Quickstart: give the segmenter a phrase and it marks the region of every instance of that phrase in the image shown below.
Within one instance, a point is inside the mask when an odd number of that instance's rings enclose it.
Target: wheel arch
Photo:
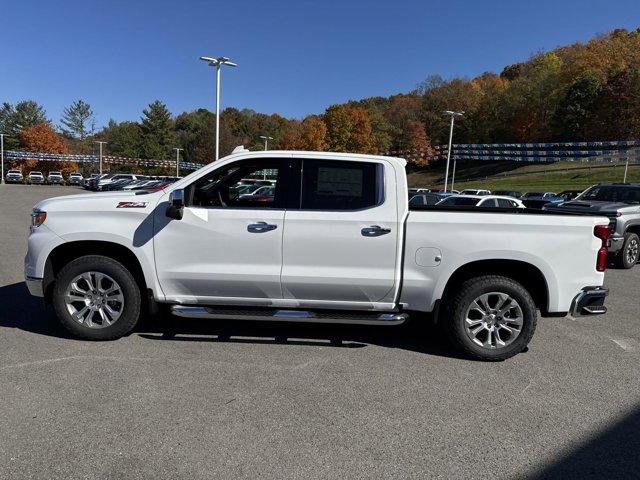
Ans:
[[[500,275],[511,279],[521,284],[530,294],[536,306],[544,316],[548,314],[549,304],[549,285],[542,271],[533,264],[521,260],[501,259],[484,259],[467,263],[457,268],[449,278],[443,291],[441,298],[443,302],[450,298],[457,287],[470,278],[488,275]]]
[[[636,224],[634,224],[627,226],[626,230],[625,228],[625,233],[634,233],[640,236],[640,223]]]
[[[56,277],[62,268],[71,261],[77,258],[88,255],[98,255],[111,258],[120,262],[131,272],[139,286],[144,298],[149,287],[144,275],[141,263],[135,253],[125,246],[114,242],[95,240],[81,240],[62,243],[54,248],[49,254],[46,261],[44,270],[43,287],[45,301],[50,302]]]

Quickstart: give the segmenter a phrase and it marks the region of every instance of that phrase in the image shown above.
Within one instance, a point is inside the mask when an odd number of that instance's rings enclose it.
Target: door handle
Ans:
[[[277,228],[277,225],[273,224],[269,224],[265,222],[256,222],[258,223],[249,224],[247,228],[248,232],[253,233],[262,233],[266,232],[271,231]]]
[[[373,225],[373,226],[362,228],[361,233],[363,236],[368,237],[375,237],[387,234],[391,232],[391,229],[387,228],[383,228],[377,225]]]

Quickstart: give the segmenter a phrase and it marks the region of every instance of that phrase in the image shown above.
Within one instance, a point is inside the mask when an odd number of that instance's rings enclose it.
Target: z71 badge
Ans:
[[[116,207],[117,208],[144,208],[147,206],[148,202],[119,202]]]

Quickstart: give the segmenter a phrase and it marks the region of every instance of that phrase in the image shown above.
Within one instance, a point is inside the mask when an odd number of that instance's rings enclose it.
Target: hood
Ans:
[[[633,208],[634,206],[637,210],[639,207],[619,202],[595,201],[591,201],[571,200],[573,201],[564,202],[560,204],[546,207],[552,209],[577,212],[590,213],[605,213],[607,212],[614,213],[622,209]]]
[[[119,209],[127,210],[131,208],[139,210],[153,208],[157,203],[159,199],[165,192],[164,191],[154,192],[149,192],[142,190],[137,191],[120,191],[82,194],[63,196],[50,198],[43,200],[36,204],[34,208],[49,212],[60,211],[87,211],[85,212]]]

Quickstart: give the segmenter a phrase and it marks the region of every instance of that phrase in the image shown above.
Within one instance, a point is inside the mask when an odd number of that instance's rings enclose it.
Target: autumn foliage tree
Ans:
[[[327,150],[326,136],[327,138],[327,128],[323,120],[316,116],[308,116],[301,122],[296,122],[291,124],[281,141],[280,148],[287,150],[322,151]]]
[[[30,152],[57,153],[67,153],[67,148],[58,135],[49,124],[41,123],[29,128],[21,131],[19,136],[21,149]],[[12,167],[18,168],[22,167],[25,171],[35,170],[39,170],[45,173],[51,171],[60,171],[65,175],[76,170],[76,164],[72,162],[63,162],[41,161],[34,159],[21,162],[18,164],[13,164]]]

